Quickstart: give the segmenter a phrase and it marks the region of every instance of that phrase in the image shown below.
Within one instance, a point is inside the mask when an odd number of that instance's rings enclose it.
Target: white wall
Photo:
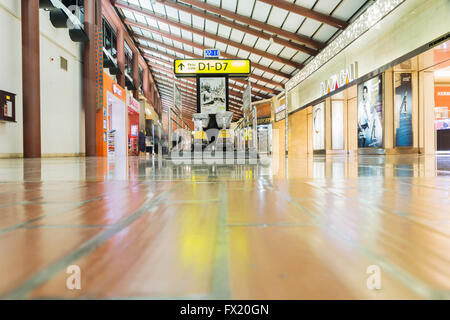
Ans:
[[[292,98],[289,102],[289,111],[297,109],[321,97],[320,83],[356,61],[358,62],[358,77],[363,76],[420,47],[450,31],[450,21],[449,17],[450,5],[450,0],[407,0],[368,31],[296,87],[290,91]]]
[[[82,105],[82,73],[83,69],[81,45],[71,41],[67,29],[56,29],[51,24],[48,11],[40,10],[40,39],[41,83],[41,143],[43,156],[70,155],[76,155],[84,153],[84,113]],[[21,40],[20,1],[14,0],[0,0],[0,38],[3,44],[0,52],[0,89],[16,93],[16,123],[0,123],[0,157],[6,157],[21,156],[23,152],[22,141],[22,57]],[[60,56],[68,60],[68,71],[62,70],[60,66]],[[3,45],[7,43],[11,45],[7,48]]]

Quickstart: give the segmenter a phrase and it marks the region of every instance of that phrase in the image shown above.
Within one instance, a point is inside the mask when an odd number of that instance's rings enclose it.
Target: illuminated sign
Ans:
[[[204,58],[219,58],[220,56],[220,51],[217,49],[207,49],[205,50],[204,51]]]
[[[229,60],[215,59],[193,60],[174,60],[174,72],[177,77],[194,77],[197,75],[228,75],[238,77],[247,77],[251,70],[251,64],[250,60]]]

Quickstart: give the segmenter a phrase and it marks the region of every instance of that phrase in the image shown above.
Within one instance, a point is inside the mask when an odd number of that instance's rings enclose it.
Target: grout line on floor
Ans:
[[[180,188],[183,184],[181,183],[163,192],[155,198],[144,204],[138,209],[130,215],[119,222],[112,227],[100,232],[90,239],[85,242],[75,250],[52,264],[48,267],[32,276],[10,292],[1,298],[5,299],[21,299],[26,298],[29,293],[52,278],[59,272],[72,263],[78,260],[93,251],[99,246],[127,227],[139,218],[149,212],[149,210],[158,205],[171,193]]]
[[[385,270],[405,286],[420,296],[430,299],[450,299],[450,291],[444,291],[433,288],[422,282],[407,272],[403,270],[394,264],[386,261],[379,256],[373,253],[362,245],[356,243],[344,235],[331,225],[327,223],[320,217],[311,212],[300,203],[295,202],[289,195],[280,190],[277,190],[284,198],[296,207],[310,216],[320,224],[327,228],[338,237],[344,241],[349,243],[364,255],[376,263],[379,264],[383,271]]]
[[[227,229],[227,198],[227,184],[222,183],[218,212],[215,248],[215,252],[212,276],[211,285],[211,299],[218,300],[226,300],[231,299],[231,293],[229,273],[229,247]]]

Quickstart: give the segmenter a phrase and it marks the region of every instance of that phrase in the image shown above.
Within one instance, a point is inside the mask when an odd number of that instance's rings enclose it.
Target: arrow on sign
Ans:
[[[183,63],[182,62],[179,66],[179,70],[182,71],[183,71],[184,67],[185,67]]]

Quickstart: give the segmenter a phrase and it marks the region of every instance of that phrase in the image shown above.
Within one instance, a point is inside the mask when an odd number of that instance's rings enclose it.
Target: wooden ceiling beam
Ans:
[[[274,34],[274,35],[278,35],[297,42],[303,43],[317,49],[322,49],[326,45],[318,41],[312,39],[306,36],[296,34],[268,24],[236,13],[232,11],[221,8],[214,5],[209,4],[205,2],[196,0],[180,0],[182,2],[207,11],[208,12],[213,12],[220,15],[246,24]],[[165,2],[161,0],[156,1],[163,3]]]
[[[154,43],[172,51],[187,55],[192,56],[192,52],[190,54],[183,50],[166,44],[155,40],[151,38],[147,37],[134,33],[133,35],[136,39],[140,39]],[[291,75],[257,63],[252,63],[252,67],[271,74],[279,76],[286,79],[290,79]],[[201,50],[208,49],[204,46],[176,36],[171,36],[171,40],[177,41]],[[220,53],[224,58],[229,59],[240,59],[242,58],[227,53],[225,52]]]
[[[252,74],[250,74],[249,78],[265,82],[266,83],[273,85],[282,89],[284,89],[284,85],[279,82],[274,81],[264,77]],[[155,49],[145,46],[140,46],[140,48],[147,50],[153,51],[158,54],[163,55],[173,60],[179,59],[183,59],[184,58],[174,56]],[[204,58],[200,56],[193,53],[189,54],[187,51],[185,55],[187,55],[193,58],[203,59]],[[144,52],[142,55],[151,57],[152,59],[154,58],[159,59],[152,54],[149,54],[148,52]],[[167,61],[161,60],[165,62],[163,63],[168,63]],[[232,79],[235,80],[241,80],[239,79]]]
[[[173,75],[173,71],[172,70],[156,64],[154,63],[150,63],[149,61],[149,66],[153,69],[158,69],[166,73]],[[258,96],[263,97],[261,98],[267,99],[271,98],[271,97],[267,95],[260,92],[258,92],[254,90],[253,89],[255,89],[254,86],[252,86],[252,94]],[[238,86],[235,84],[233,84],[229,83],[229,88],[234,89],[238,91],[242,92],[246,89],[244,87]],[[231,94],[233,93],[231,92],[230,92]],[[194,82],[195,84],[195,79]]]
[[[277,91],[258,84],[251,82],[252,88],[256,89],[269,93],[276,95],[282,91]],[[154,59],[154,60],[159,62],[165,64],[165,67],[169,68],[168,71],[172,65],[168,62],[161,59],[144,54],[144,56],[150,59]],[[240,79],[230,79],[233,81],[244,84],[244,85],[249,83],[247,81]],[[157,64],[154,64],[153,65],[158,66]],[[152,64],[153,63],[148,63],[152,65]]]
[[[314,56],[318,54],[317,50],[292,42],[284,40],[281,38],[253,29],[247,27],[219,17],[210,13],[202,12],[198,10],[175,2],[165,1],[164,5],[177,8],[179,10],[193,14],[217,23],[248,33],[268,41],[272,38],[273,41],[285,46],[291,47],[292,49],[306,53],[306,54]],[[129,4],[123,1],[116,1],[116,7],[140,14],[141,15],[153,18],[154,20],[162,22],[200,35],[221,42],[229,43],[234,46],[241,45],[241,44],[214,34],[209,33],[179,22],[179,21],[174,20],[160,14],[155,13],[152,11],[133,4]],[[271,55],[263,51],[253,48],[253,52],[260,55],[262,54]],[[275,58],[280,58],[275,55],[272,56]],[[266,57],[275,61],[274,58]],[[241,49],[245,51],[249,49]],[[258,50],[260,53],[254,52]]]
[[[261,2],[283,9],[288,11],[323,23],[334,27],[340,29],[344,29],[348,26],[348,22],[333,17],[310,9],[288,2],[284,0],[258,0]]]

